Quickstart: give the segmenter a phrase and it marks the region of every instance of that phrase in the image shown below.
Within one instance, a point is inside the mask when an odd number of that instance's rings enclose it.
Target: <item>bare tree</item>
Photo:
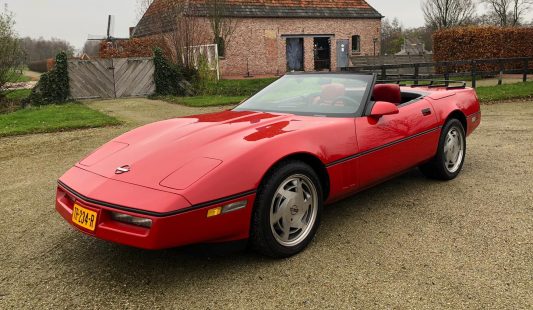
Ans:
[[[99,41],[87,40],[85,43],[83,48],[81,52],[84,54],[88,55],[90,57],[97,57],[99,56],[100,48],[100,43]]]
[[[27,56],[26,60],[27,62],[38,61],[54,58],[60,52],[66,52],[68,57],[70,57],[74,55],[75,48],[67,41],[61,39],[55,38],[47,39],[41,38],[35,39],[28,37],[24,37],[20,42],[22,48],[25,52]]]
[[[15,21],[12,13],[10,13],[7,9],[0,13],[0,89],[8,82],[9,78],[15,71],[18,68],[22,65],[23,55],[22,51],[20,48],[19,40],[14,30]]]
[[[224,56],[226,48],[230,43],[232,36],[236,29],[237,25],[237,20],[231,17],[230,5],[227,0],[206,0],[206,14],[209,20],[212,32],[214,37],[213,42],[218,45],[219,53],[220,56]]]
[[[427,0],[421,4],[427,25],[435,29],[446,28],[467,24],[473,17],[476,9],[473,0]]]
[[[531,6],[533,4],[533,0],[481,0],[481,2],[486,4],[489,9],[491,14],[497,16],[499,23],[500,27],[515,26],[520,25],[522,20],[523,16]]]
[[[400,52],[404,39],[403,28],[399,20],[395,18],[391,21],[386,18],[383,21],[381,31],[381,55],[393,55]]]
[[[136,17],[137,21],[140,21],[148,9],[154,1],[155,0],[136,0]]]
[[[160,32],[167,44],[172,54],[173,61],[177,64],[189,69],[193,68],[195,64],[194,55],[194,50],[188,47],[204,44],[209,41],[209,37],[205,23],[199,17],[189,14],[188,5],[185,1],[161,0],[166,2],[165,11],[160,18]]]
[[[529,9],[530,9],[532,4],[533,4],[533,0],[513,0],[512,7],[512,26],[519,26],[522,22],[522,18],[525,12],[526,14]]]

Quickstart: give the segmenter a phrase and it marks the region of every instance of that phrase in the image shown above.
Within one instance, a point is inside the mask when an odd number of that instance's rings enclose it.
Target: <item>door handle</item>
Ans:
[[[432,114],[432,112],[430,108],[427,108],[422,110],[422,114],[425,116],[428,116]]]

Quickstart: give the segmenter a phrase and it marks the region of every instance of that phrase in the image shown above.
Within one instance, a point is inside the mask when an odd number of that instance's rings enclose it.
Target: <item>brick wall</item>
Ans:
[[[255,18],[253,19],[238,19],[236,30],[226,48],[226,58],[220,61],[222,74],[226,76],[246,75],[248,61],[250,73],[254,75],[267,74],[283,74],[286,70],[286,43],[284,35],[311,35],[330,34],[334,35],[331,45],[332,69],[336,69],[336,39],[351,39],[352,35],[361,35],[361,55],[373,55],[374,47],[373,38],[379,38],[381,21],[376,19],[315,19]],[[305,71],[314,71],[313,37],[305,37],[304,42],[305,55],[304,60]],[[379,44],[375,49],[380,50]]]
[[[239,18],[237,22],[237,27],[226,47],[226,57],[220,60],[221,72],[222,76],[244,76],[247,72],[247,60],[249,65],[249,70],[252,75],[273,75],[286,73],[286,35],[305,35],[304,40],[304,67],[306,71],[314,71],[314,53],[313,49],[314,41],[313,37],[308,35],[333,35],[331,43],[331,69],[335,71],[337,66],[336,55],[336,39],[350,39],[350,50],[352,35],[359,35],[361,39],[361,52],[357,55],[364,56],[372,56],[374,51],[373,38],[379,38],[381,23],[380,19],[317,19],[287,18]],[[203,25],[206,32],[211,32],[208,18],[199,18],[199,26]],[[375,50],[380,51],[379,39]],[[205,41],[197,44],[212,44],[212,42]]]

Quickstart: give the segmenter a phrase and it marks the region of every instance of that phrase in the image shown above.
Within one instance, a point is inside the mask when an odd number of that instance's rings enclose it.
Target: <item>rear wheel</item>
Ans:
[[[277,258],[289,257],[302,251],[312,240],[319,226],[323,202],[321,185],[317,176],[313,169],[304,163],[297,161],[288,161],[282,163],[275,168],[266,176],[266,180],[259,190],[256,200],[251,229],[251,240],[253,248],[262,254]]]
[[[457,177],[461,171],[466,157],[466,137],[465,130],[461,122],[455,118],[446,123],[441,134],[437,155],[429,162],[421,166],[420,170],[428,177],[441,180],[451,180]]]

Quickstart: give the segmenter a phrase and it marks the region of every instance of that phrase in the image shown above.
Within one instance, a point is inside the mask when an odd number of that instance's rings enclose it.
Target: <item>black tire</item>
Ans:
[[[264,255],[275,258],[284,258],[292,256],[302,251],[307,247],[314,237],[319,226],[323,207],[323,193],[321,184],[315,171],[308,165],[302,162],[294,160],[287,160],[275,166],[265,177],[258,191],[254,207],[251,226],[251,235],[250,239],[252,248],[256,251]],[[301,228],[300,242],[296,237],[297,244],[286,245],[282,244],[283,240],[280,241],[280,236],[275,227],[283,229],[285,223],[285,217],[280,218],[278,224],[271,224],[271,214],[277,205],[289,205],[278,203],[285,198],[279,194],[278,190],[285,184],[289,185],[294,184],[289,181],[297,177],[301,177],[300,181],[301,185],[300,191],[305,193],[312,192],[311,197],[316,190],[316,197],[298,201],[304,204],[309,204],[314,206],[303,214],[306,207],[302,208],[298,211],[297,202],[290,208],[284,207],[283,210],[289,210],[292,215],[288,215],[290,218],[289,232],[291,231],[293,222],[292,216],[297,217],[301,216],[300,223],[308,219],[309,224],[305,227],[305,238],[303,233],[304,229]],[[285,200],[291,204],[293,200]],[[277,211],[281,214],[281,206]],[[291,236],[291,232],[283,235]],[[294,209],[298,213],[292,214]],[[296,188],[294,194],[296,196]],[[302,197],[306,197],[304,193]]]
[[[465,129],[460,121],[456,119],[451,119],[444,125],[440,138],[436,156],[429,162],[419,167],[421,171],[426,177],[434,179],[447,181],[455,179],[460,173],[464,164],[467,150]],[[445,149],[448,139],[448,135],[452,132],[459,134],[461,140],[459,144],[462,145],[462,150],[459,154],[460,161],[451,169],[451,165],[447,162]]]

